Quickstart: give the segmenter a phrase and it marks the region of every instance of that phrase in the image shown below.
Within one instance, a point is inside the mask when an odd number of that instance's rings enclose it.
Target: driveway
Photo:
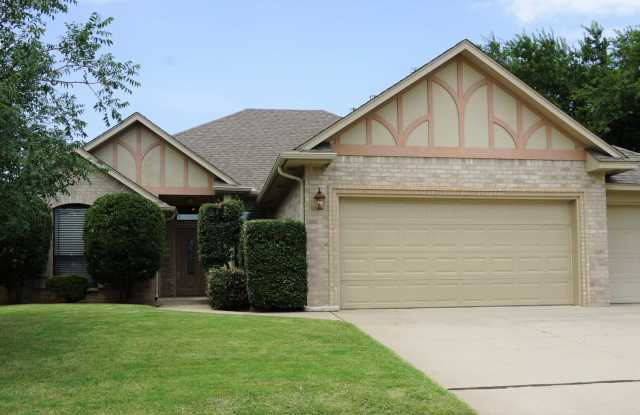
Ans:
[[[446,388],[453,391],[482,415],[575,414],[640,414],[640,305],[599,308],[567,307],[499,307],[385,310],[348,310],[335,313],[341,318],[354,324],[392,350]]]

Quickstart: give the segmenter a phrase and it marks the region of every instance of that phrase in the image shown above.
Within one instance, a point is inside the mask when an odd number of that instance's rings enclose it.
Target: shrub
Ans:
[[[6,195],[0,198],[0,285],[6,286],[8,302],[13,303],[19,303],[22,299],[22,289],[26,278],[39,278],[44,269],[48,259],[51,236],[51,214],[49,208],[42,200],[22,194],[10,196]]]
[[[249,301],[252,307],[261,310],[293,310],[302,308],[306,303],[307,291],[306,234],[304,224],[298,221],[286,220],[253,220],[244,223],[242,236]]]
[[[85,297],[88,284],[87,278],[76,275],[64,275],[58,276],[49,277],[46,281],[46,286],[51,292],[55,293],[58,297],[62,298],[67,302],[76,302],[83,299]]]
[[[245,272],[239,268],[231,266],[224,266],[211,268],[207,275],[207,294],[211,307],[215,309],[230,310],[246,309],[249,306],[247,294],[247,280]]]
[[[160,208],[140,195],[128,193],[113,193],[101,197],[87,210],[84,229],[85,251],[89,273],[99,282],[118,289],[122,300],[130,298],[133,285],[138,281],[152,278],[159,269],[165,248],[166,226],[164,216]]]
[[[198,221],[198,247],[199,259],[203,269],[208,270],[209,268],[237,262],[239,249],[238,248],[242,214],[244,210],[244,204],[239,199],[230,199],[219,203],[213,204],[212,203],[204,204],[200,207]]]

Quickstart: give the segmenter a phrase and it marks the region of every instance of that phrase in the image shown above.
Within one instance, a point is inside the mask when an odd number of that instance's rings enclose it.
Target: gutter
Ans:
[[[295,181],[299,183],[300,193],[300,217],[303,223],[305,222],[304,199],[305,201],[304,184],[304,180],[296,176],[284,172],[281,166],[277,166],[277,171],[278,175]]]
[[[279,154],[268,176],[257,197],[257,203],[260,204],[264,199],[270,188],[273,184],[276,178],[280,175],[278,169],[286,168],[285,164],[294,162],[300,165],[328,165],[337,157],[336,153],[330,152],[313,152],[291,151],[287,151]]]
[[[637,169],[640,164],[638,160],[625,158],[619,159],[599,160],[590,153],[588,153],[585,162],[585,166],[588,173],[603,173],[607,175]]]

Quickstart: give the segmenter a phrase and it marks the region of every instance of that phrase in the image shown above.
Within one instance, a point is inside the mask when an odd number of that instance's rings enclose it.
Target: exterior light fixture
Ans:
[[[319,187],[318,190],[314,197],[315,205],[316,209],[319,210],[323,210],[325,202],[326,197],[321,191]]]

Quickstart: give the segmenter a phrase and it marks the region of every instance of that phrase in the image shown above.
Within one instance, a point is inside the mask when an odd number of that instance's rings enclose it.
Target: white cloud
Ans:
[[[596,16],[619,15],[631,15],[640,13],[640,0],[503,0],[508,12],[513,13],[521,22],[528,23],[542,17],[572,14],[579,14]]]

